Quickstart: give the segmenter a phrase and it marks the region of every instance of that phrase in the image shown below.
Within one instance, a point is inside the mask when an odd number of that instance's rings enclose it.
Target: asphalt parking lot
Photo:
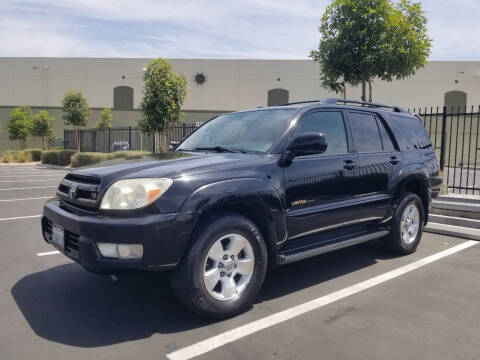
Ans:
[[[261,293],[253,308],[246,313],[229,320],[214,322],[199,319],[182,308],[170,293],[166,274],[131,275],[114,278],[90,274],[45,243],[40,234],[40,216],[43,203],[55,193],[55,189],[65,170],[26,164],[10,165],[0,164],[0,360],[27,359],[185,359],[189,358],[212,359],[480,359],[480,244],[456,238],[425,233],[417,253],[404,257],[393,257],[374,242],[328,254],[279,268],[268,275]]]

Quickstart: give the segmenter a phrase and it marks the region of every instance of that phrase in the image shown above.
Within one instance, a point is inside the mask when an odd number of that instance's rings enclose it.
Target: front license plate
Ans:
[[[62,252],[64,252],[64,229],[61,227],[57,225],[53,224],[52,227],[52,245],[56,248]]]

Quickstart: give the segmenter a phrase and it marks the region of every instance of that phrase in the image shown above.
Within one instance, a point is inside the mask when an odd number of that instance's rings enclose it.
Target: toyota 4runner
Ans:
[[[60,183],[56,197],[45,204],[42,221],[43,239],[93,273],[113,274],[127,270],[169,270],[173,291],[184,305],[202,316],[221,318],[235,315],[250,307],[261,288],[267,269],[378,238],[397,254],[409,254],[416,250],[428,217],[431,198],[438,195],[442,181],[437,158],[429,137],[418,117],[400,108],[370,103],[332,99],[236,112],[216,117],[202,126],[182,142],[175,151],[183,153],[184,157],[166,161],[148,161],[71,171]]]

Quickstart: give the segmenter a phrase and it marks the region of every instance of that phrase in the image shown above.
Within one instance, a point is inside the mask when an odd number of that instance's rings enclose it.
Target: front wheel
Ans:
[[[424,210],[422,201],[415,193],[404,193],[401,200],[391,221],[391,232],[386,239],[391,250],[392,250],[399,255],[414,253],[419,243],[423,232],[424,216]]]
[[[256,226],[250,220],[238,215],[225,215],[219,219],[211,222],[205,226],[180,264],[171,274],[171,284],[175,294],[181,302],[193,311],[202,316],[212,318],[223,318],[235,315],[247,309],[254,301],[262,285],[265,276],[267,263],[267,251],[262,235]]]

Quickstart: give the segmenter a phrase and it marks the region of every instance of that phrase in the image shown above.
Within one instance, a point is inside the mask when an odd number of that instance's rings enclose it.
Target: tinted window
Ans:
[[[332,155],[337,154],[343,154],[348,152],[347,141],[343,117],[341,112],[333,112],[325,111],[323,112],[316,112],[309,114],[301,120],[301,122],[295,132],[295,136],[305,133],[313,132],[322,133],[326,136],[327,144],[327,151],[322,154]]]
[[[355,147],[358,152],[379,152],[383,151],[380,134],[375,116],[368,114],[352,112],[350,115],[350,121],[353,139]]]
[[[414,147],[419,148],[426,148],[431,146],[431,141],[429,136],[427,132],[423,126],[420,120],[415,117],[411,116],[401,116],[391,115],[392,120],[393,119],[397,126],[401,128],[404,132],[408,140]]]
[[[383,123],[380,119],[377,118],[377,121],[381,136],[382,143],[383,147],[383,150],[388,152],[392,151],[396,150],[395,149],[390,136],[387,131]]]

